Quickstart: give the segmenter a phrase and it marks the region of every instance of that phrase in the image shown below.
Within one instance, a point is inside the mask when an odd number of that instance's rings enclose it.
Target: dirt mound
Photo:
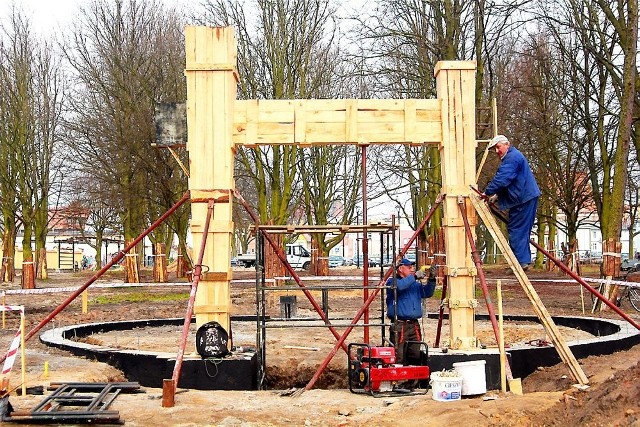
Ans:
[[[632,368],[616,373],[603,383],[595,387],[581,391],[576,388],[570,389],[564,393],[561,400],[549,410],[541,414],[535,421],[534,425],[541,426],[598,426],[602,425],[619,426],[635,426],[640,425],[640,411],[638,405],[638,396],[640,396],[640,365],[636,364]]]

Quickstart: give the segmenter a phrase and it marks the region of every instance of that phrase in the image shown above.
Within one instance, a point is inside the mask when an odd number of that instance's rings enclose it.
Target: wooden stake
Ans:
[[[88,312],[88,289],[85,289],[82,293],[82,314],[87,314]]]
[[[21,373],[22,381],[22,396],[26,396],[26,372],[25,339],[25,321],[24,308],[20,313],[20,324],[21,344],[20,342],[21,350],[21,367],[22,375]]]
[[[175,403],[175,385],[173,379],[163,379],[162,407],[174,407]]]
[[[499,335],[499,340],[500,364],[500,370],[501,388],[502,392],[506,393],[506,358],[504,342],[503,316],[502,305],[501,280],[497,280],[497,295],[498,313]]]

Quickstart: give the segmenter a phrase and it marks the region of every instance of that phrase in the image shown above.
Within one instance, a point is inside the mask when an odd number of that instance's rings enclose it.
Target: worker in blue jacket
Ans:
[[[535,179],[528,162],[522,153],[510,144],[507,138],[503,135],[496,135],[489,144],[488,149],[494,149],[496,153],[501,159],[501,163],[494,177],[484,190],[484,194],[491,201],[497,201],[498,208],[509,211],[507,226],[510,246],[522,268],[527,270],[531,263],[530,240],[531,231],[535,221],[538,199],[541,193]]]
[[[398,264],[396,269],[397,273],[395,277],[389,278],[386,283],[387,287],[386,301],[387,309],[387,317],[393,321],[390,327],[390,339],[396,349],[396,364],[417,364],[420,359],[420,344],[407,344],[411,342],[422,343],[422,336],[419,321],[422,317],[422,299],[433,296],[436,284],[435,275],[435,265],[431,267],[427,278],[427,273],[422,269],[415,271],[415,263],[403,257]]]

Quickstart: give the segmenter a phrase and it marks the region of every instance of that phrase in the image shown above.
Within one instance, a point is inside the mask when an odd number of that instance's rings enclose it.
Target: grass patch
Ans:
[[[103,296],[99,296],[91,300],[92,303],[97,304],[115,304],[127,302],[155,302],[178,301],[188,300],[189,296],[189,293],[184,293],[152,294],[138,291],[124,294],[125,293]]]

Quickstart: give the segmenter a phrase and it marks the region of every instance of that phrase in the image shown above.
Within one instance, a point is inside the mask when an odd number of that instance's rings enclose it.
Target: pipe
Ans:
[[[637,329],[640,330],[640,325],[601,294],[594,288],[587,283],[579,276],[559,260],[533,240],[530,240],[530,243],[545,255],[548,259],[552,261],[564,272],[575,280],[604,303],[618,314],[625,320]],[[488,203],[488,205],[494,215],[506,223],[506,219],[496,207],[493,203]],[[483,194],[480,191],[471,186],[469,187],[481,195]]]
[[[467,214],[462,196],[458,201],[458,205],[463,219],[466,235],[472,250],[471,252],[472,258],[476,266],[480,283],[483,293],[489,316],[497,343],[499,344],[501,337],[498,324],[489,292],[483,268],[471,230]],[[513,379],[512,373],[508,362],[506,365],[507,378]]]
[[[202,263],[206,246],[211,218],[213,214],[214,204],[214,200],[209,200],[207,209],[207,213],[201,240],[200,250],[196,264],[194,268],[193,280],[190,293],[180,344],[174,367],[172,378],[173,386],[174,395],[178,385],[178,381],[184,356],[187,339],[192,318],[197,290],[202,271]]]
[[[337,340],[340,336],[337,331],[332,325],[322,309],[317,303],[310,292],[306,288],[297,274],[293,269],[287,260],[281,247],[277,245],[268,233],[264,229],[259,229],[263,236],[269,243],[288,272],[301,289],[313,307],[327,326]],[[259,224],[259,219],[248,204],[237,190],[234,194],[243,206],[256,225]],[[342,344],[343,350],[348,353],[347,345]]]
[[[395,263],[402,258],[408,249],[433,215],[444,199],[445,195],[440,193],[430,211],[405,245],[391,267],[387,271],[382,279],[364,304],[359,310],[351,323],[353,324],[347,328],[332,349],[307,385],[305,386],[304,390],[309,390],[312,388],[337,352],[338,347],[344,346],[344,342],[355,325],[368,307],[381,290],[385,288],[385,284],[391,275],[395,268]]]
[[[83,285],[75,291],[64,301],[30,331],[25,337],[25,341],[27,341],[56,316],[60,312],[76,298],[87,288],[115,264],[121,260],[129,250],[136,246],[139,242],[162,223],[176,210],[189,199],[190,195],[189,191],[186,191],[182,198],[152,224],[121,251],[116,254],[109,263],[108,263],[97,272]],[[0,359],[0,363],[6,359],[6,355]]]
[[[362,190],[363,228],[363,281],[363,303],[367,301],[369,293],[368,285],[369,286],[368,274],[369,264],[369,245],[368,234],[366,225],[368,221],[367,202],[367,182],[366,178],[367,172],[366,168],[367,166],[366,158],[367,154],[366,145],[361,146],[362,151],[361,158]],[[369,327],[364,325],[363,332],[363,339],[364,343],[369,344],[370,342]],[[363,320],[365,325],[369,325],[369,310],[367,306],[364,312]]]
[[[634,321],[634,320],[612,303],[604,296],[594,288],[587,283],[579,276],[560,261],[553,257],[553,255],[547,251],[534,241],[530,239],[530,243],[556,264],[560,269],[570,276],[585,288],[618,314],[625,320],[637,329],[640,330],[640,325]]]
[[[439,308],[439,312],[437,330],[435,339],[434,343],[434,347],[439,347],[440,343],[440,339],[442,326],[444,315],[444,299],[446,298],[446,294],[448,282],[447,276],[444,276],[443,281],[443,285],[442,289],[441,300]]]

